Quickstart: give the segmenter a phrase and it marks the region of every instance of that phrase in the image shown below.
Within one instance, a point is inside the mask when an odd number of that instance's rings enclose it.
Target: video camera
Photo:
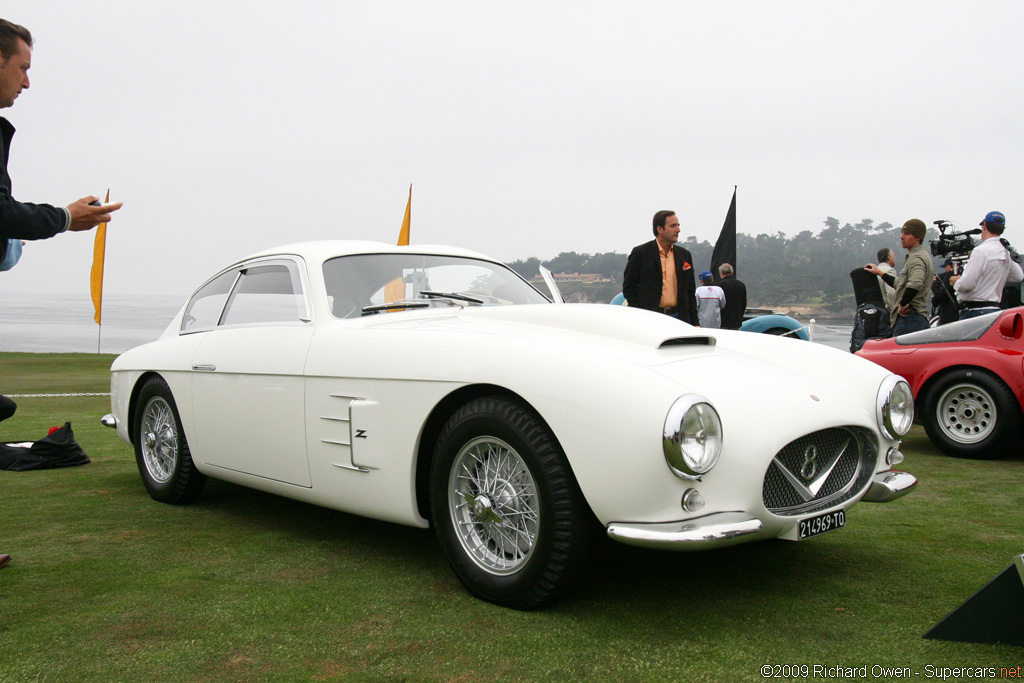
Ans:
[[[930,242],[930,249],[933,256],[940,257],[950,257],[954,262],[966,260],[976,244],[970,235],[980,234],[982,229],[978,228],[962,232],[958,232],[951,221],[943,220],[933,221],[938,228],[940,234],[938,239]]]

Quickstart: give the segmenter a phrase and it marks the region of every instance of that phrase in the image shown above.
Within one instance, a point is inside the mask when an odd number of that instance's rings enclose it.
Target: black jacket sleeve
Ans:
[[[679,310],[678,315],[680,319],[695,326],[699,325],[698,311],[696,297],[696,281],[692,255],[687,249],[676,246],[674,254],[676,265],[678,293],[677,306]]]
[[[45,204],[22,203],[15,200],[0,188],[0,240],[15,239],[34,240],[50,238],[65,230],[68,220],[68,215],[64,209]]]
[[[65,209],[45,204],[37,204],[18,202],[13,198],[11,180],[7,167],[11,142],[15,131],[13,126],[4,118],[0,118],[0,240],[18,239],[31,240],[46,239],[64,231],[68,227],[69,215]]]

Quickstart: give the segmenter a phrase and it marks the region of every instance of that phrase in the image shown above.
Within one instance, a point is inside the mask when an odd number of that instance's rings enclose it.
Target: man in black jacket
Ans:
[[[62,209],[46,204],[19,203],[12,196],[12,184],[7,168],[11,142],[16,129],[4,118],[0,117],[0,263],[4,262],[10,241],[44,239],[66,231],[84,231],[110,220],[110,214],[121,207],[121,203],[100,205],[96,196],[84,197]],[[30,87],[28,72],[31,66],[32,37],[28,29],[0,18],[0,109],[11,107],[22,91]],[[9,399],[0,396],[0,420],[11,416],[17,406]],[[11,562],[10,554],[0,554],[0,569]]]
[[[629,306],[660,312],[697,326],[698,322],[695,294],[696,288],[692,257],[689,251],[677,245],[680,229],[679,221],[673,211],[664,210],[656,213],[653,219],[654,240],[635,247],[629,255],[623,277],[623,294]]]
[[[719,279],[716,284],[722,289],[725,294],[726,300],[725,305],[721,313],[722,321],[722,329],[738,330],[742,324],[747,304],[747,297],[745,284],[738,280],[735,276],[734,267],[726,262],[719,267]]]
[[[5,119],[0,117],[0,262],[4,261],[10,240],[31,240],[48,238],[65,231],[77,231],[88,230],[110,219],[110,214],[121,207],[121,203],[98,205],[98,198],[94,196],[85,197],[65,207],[17,202],[12,196],[11,181],[7,168],[11,142],[16,129]],[[0,18],[0,108],[10,108],[21,92],[30,86],[28,74],[31,64],[32,37],[29,30]]]

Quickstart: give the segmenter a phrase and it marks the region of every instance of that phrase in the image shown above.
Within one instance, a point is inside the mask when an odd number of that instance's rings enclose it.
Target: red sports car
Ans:
[[[1020,439],[1024,426],[1024,307],[1018,307],[889,339],[868,341],[857,354],[905,378],[912,388],[917,410],[916,420],[923,423],[930,440],[948,455],[967,458],[996,458],[1022,452]]]

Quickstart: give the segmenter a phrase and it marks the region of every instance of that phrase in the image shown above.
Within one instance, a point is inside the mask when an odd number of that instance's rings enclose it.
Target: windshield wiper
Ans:
[[[406,300],[397,301],[381,304],[366,306],[361,309],[363,315],[380,313],[384,311],[405,309],[408,308],[426,308],[430,306],[430,302]]]
[[[421,295],[433,298],[445,298],[483,305],[484,301],[480,299],[455,292],[420,291]]]

